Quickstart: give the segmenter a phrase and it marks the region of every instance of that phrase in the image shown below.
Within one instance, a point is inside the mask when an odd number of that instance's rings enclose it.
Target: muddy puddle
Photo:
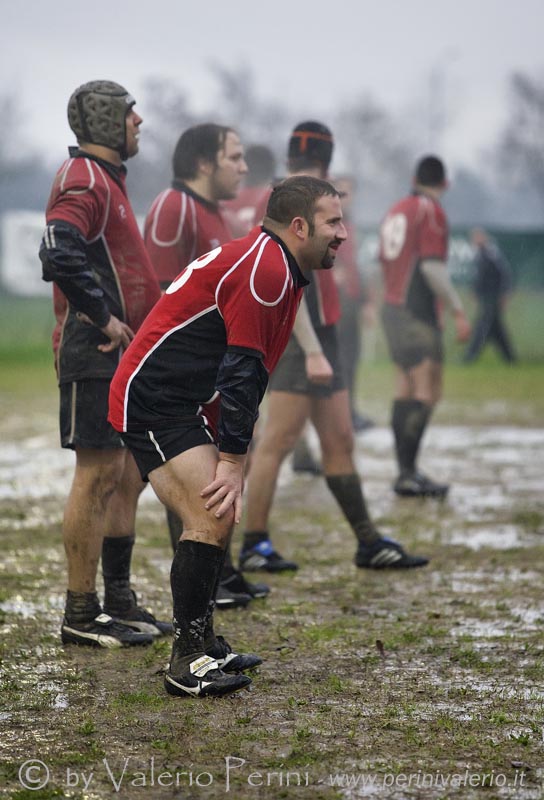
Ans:
[[[4,544],[0,575],[0,644],[4,650],[0,703],[0,785],[7,798],[25,798],[20,769],[30,758],[48,766],[50,792],[43,797],[199,800],[232,797],[238,800],[333,800],[368,797],[401,800],[541,800],[544,771],[544,610],[542,556],[544,537],[544,430],[487,425],[431,426],[420,463],[423,470],[452,486],[445,502],[396,499],[391,490],[394,467],[391,431],[380,426],[357,437],[356,458],[372,513],[385,533],[399,537],[411,550],[428,553],[432,564],[415,575],[367,572],[353,567],[354,543],[321,479],[295,475],[287,462],[282,469],[272,524],[279,551],[300,561],[301,569],[293,576],[265,576],[273,591],[266,601],[254,601],[246,611],[220,612],[220,630],[265,658],[249,691],[226,701],[182,702],[165,696],[159,671],[168,659],[169,643],[158,643],[145,651],[115,653],[62,647],[57,636],[64,600],[64,557],[59,533],[64,499],[69,489],[74,455],[58,448],[55,418],[40,419],[27,436],[13,423],[14,437],[3,424],[0,454],[0,538]],[[168,617],[170,552],[162,509],[149,487],[143,494],[138,517],[140,543],[135,554],[138,591],[154,611]],[[208,786],[151,786],[151,764],[209,775]],[[118,792],[103,762],[118,778],[127,757],[130,775],[146,775],[147,783],[127,780]],[[239,768],[226,795],[224,768],[228,757],[244,760],[247,771]],[[285,785],[287,770],[307,778],[308,786]]]
[[[470,526],[470,531],[451,530],[451,544],[466,544],[476,549],[487,546],[506,549],[522,545],[524,541],[532,542],[531,534],[544,535],[544,529],[532,531],[506,521],[498,526],[496,522],[497,513],[504,512],[505,516],[523,512],[528,502],[544,510],[544,430],[535,428],[516,428],[504,426],[434,426],[427,433],[421,459],[421,468],[436,479],[452,484],[447,500],[437,504],[439,513],[443,518],[451,514],[460,515]],[[70,485],[74,455],[58,447],[56,431],[52,428],[48,432],[9,442],[6,431],[0,454],[0,501],[7,505],[23,501],[30,510],[21,520],[3,515],[0,525],[24,528],[34,525],[41,512],[33,501],[65,497]],[[378,427],[356,437],[356,462],[369,497],[379,513],[390,511],[396,501],[389,487],[395,476],[392,435],[389,428]],[[287,461],[280,474],[280,488],[292,486],[295,479]],[[142,505],[158,504],[151,489],[147,487],[141,498]],[[302,477],[312,491],[324,489],[321,482]],[[417,503],[426,501],[397,501],[397,506]],[[317,451],[316,436],[311,432],[312,447]],[[486,526],[486,519],[494,523]]]

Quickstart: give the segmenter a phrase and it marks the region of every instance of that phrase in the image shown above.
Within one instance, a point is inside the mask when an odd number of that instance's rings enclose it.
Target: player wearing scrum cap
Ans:
[[[75,451],[75,473],[63,516],[63,536],[68,566],[68,588],[61,632],[62,642],[109,647],[151,643],[155,637],[172,631],[170,623],[160,622],[138,604],[129,583],[137,499],[144,485],[121,438],[107,421],[109,384],[122,353],[161,294],[126,192],[124,161],[136,155],[142,119],[134,109],[135,101],[125,88],[111,81],[99,80],[84,84],[75,90],[68,103],[68,120],[78,142],[55,176],[46,211],[47,224],[40,249],[44,280],[52,282],[56,320],[53,342],[60,393],[60,420],[61,446]],[[101,557],[105,590],[103,606],[96,593],[96,573]]]
[[[380,535],[371,520],[353,458],[353,433],[348,392],[345,383],[337,344],[336,325],[340,316],[338,291],[331,271],[326,269],[316,273],[305,292],[287,348],[271,378],[267,417],[256,443],[248,479],[246,530],[240,557],[240,568],[250,571],[278,572],[297,569],[298,564],[282,557],[275,549],[270,537],[268,522],[279,472],[283,460],[294,447],[308,419],[316,428],[321,446],[324,475],[329,488],[354,532],[357,542],[355,562],[358,567],[377,568],[402,568],[424,566],[427,558],[409,555],[399,544]],[[288,150],[289,175],[310,175],[321,179],[326,178],[333,151],[333,138],[330,130],[318,121],[307,121],[296,126],[291,134]]]

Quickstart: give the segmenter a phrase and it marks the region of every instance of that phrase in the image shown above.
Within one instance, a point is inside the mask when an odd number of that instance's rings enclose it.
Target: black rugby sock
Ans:
[[[248,531],[244,532],[242,547],[242,550],[249,549],[258,544],[269,539],[269,534],[266,530],[264,531]]]
[[[65,614],[66,620],[69,624],[73,624],[89,622],[95,619],[102,611],[99,600],[96,592],[75,592],[67,589],[66,597]]]
[[[174,625],[174,639],[173,656],[182,656],[204,651],[204,637],[213,634],[213,627],[210,628],[214,605],[213,601],[215,588],[221,568],[224,553],[223,549],[215,545],[184,539],[178,545],[173,559],[170,578],[173,601]]]
[[[394,434],[398,466],[401,474],[410,474],[416,470],[416,464],[422,438],[432,413],[432,407],[418,400],[396,400],[393,405],[392,420],[392,426]]]
[[[359,475],[353,473],[346,475],[338,475],[326,476],[327,485],[335,498],[360,543],[366,545],[371,545],[380,538],[368,513]]]
[[[213,614],[216,604],[216,597],[221,581],[232,575],[235,571],[230,554],[230,543],[223,552],[221,565],[217,575],[210,602],[203,636],[206,652],[215,644],[216,640],[213,623]],[[226,563],[230,564],[230,570]]]
[[[130,587],[130,573],[132,552],[136,538],[132,535],[121,537],[104,537],[102,548],[102,571],[105,591],[104,606],[108,613],[118,616],[129,610],[134,604],[134,596]]]
[[[236,571],[232,561],[230,542],[224,552],[224,557],[222,569],[221,571],[220,580],[225,579],[231,576]]]

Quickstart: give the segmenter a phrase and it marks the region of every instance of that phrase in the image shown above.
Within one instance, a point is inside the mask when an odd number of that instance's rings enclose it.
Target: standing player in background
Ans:
[[[137,501],[143,485],[131,455],[107,420],[109,384],[123,351],[161,294],[126,192],[124,160],[137,155],[141,118],[134,109],[135,100],[122,86],[110,81],[92,81],[77,88],[68,102],[68,120],[78,142],[56,175],[46,211],[47,224],[40,250],[44,280],[54,282],[54,304],[57,321],[53,339],[60,392],[61,446],[76,451],[75,473],[64,511],[63,536],[68,565],[68,588],[61,634],[63,642],[111,647],[148,643],[156,636],[172,631],[172,625],[158,621],[138,604],[129,583]],[[103,610],[96,594],[96,572],[101,555],[105,594]]]
[[[247,234],[252,226],[261,222],[272,187],[275,175],[275,157],[270,149],[262,145],[253,145],[247,148],[245,155],[249,171],[245,179],[245,184],[235,199],[225,203],[223,207],[231,229],[236,236]],[[307,472],[314,475],[321,474],[321,468],[310,449],[306,429],[300,436],[293,453],[292,466],[295,472]]]
[[[254,144],[245,148],[245,160],[248,168],[248,172],[244,179],[244,184],[235,198],[224,202],[222,207],[224,216],[234,237],[247,235],[254,226],[261,223],[275,173],[276,164],[274,155],[270,149],[264,145]]]
[[[443,304],[452,312],[458,341],[466,341],[470,334],[470,326],[447,271],[448,245],[448,222],[439,200],[447,188],[445,168],[441,160],[434,156],[426,156],[417,163],[413,183],[413,192],[395,204],[386,215],[380,229],[380,255],[384,284],[384,301],[382,317],[391,357],[396,367],[396,389],[392,412],[392,421],[399,475],[392,488],[399,496],[445,496],[449,488],[447,484],[437,483],[417,470],[417,458],[422,438],[434,409],[442,394],[443,362],[443,347],[439,305]]]
[[[154,201],[146,218],[144,235],[146,246],[162,289],[166,289],[181,271],[197,258],[227,242],[232,238],[220,208],[220,202],[236,197],[243,179],[247,172],[243,146],[237,133],[229,127],[208,123],[189,128],[179,138],[173,156],[173,176],[172,187],[160,193]],[[218,588],[216,602],[219,609],[247,605],[253,597],[261,597],[268,593],[268,586],[249,584],[233,565],[227,548],[221,583]],[[182,522],[174,510],[167,508],[167,518],[172,546],[175,551],[182,532]]]
[[[358,261],[358,238],[356,226],[353,222],[351,215],[355,185],[354,179],[349,176],[340,176],[334,180],[334,184],[340,193],[346,228],[348,232],[348,238],[335,264],[334,277],[339,291],[341,314],[338,324],[338,339],[350,400],[352,422],[355,433],[370,429],[374,424],[372,420],[358,411],[356,407],[356,387],[357,371],[362,353],[361,343],[363,322],[374,326],[376,318],[376,308],[373,288],[368,279],[363,280]]]
[[[504,361],[512,364],[517,360],[504,319],[504,309],[508,296],[512,290],[512,276],[510,266],[496,244],[482,228],[476,228],[471,231],[471,242],[475,250],[475,259],[476,273],[473,287],[478,303],[478,316],[463,359],[463,363],[470,363],[477,359],[487,342],[493,343]]]
[[[251,679],[239,672],[261,663],[258,656],[234,654],[223,638],[215,634],[213,622],[215,591],[234,524],[240,521],[246,455],[268,379],[288,340],[310,271],[330,268],[346,235],[337,191],[325,181],[302,177],[281,182],[272,192],[263,223],[244,238],[234,240],[192,262],[170,286],[150,314],[118,367],[110,392],[110,420],[132,449],[143,478],[148,478],[161,501],[180,515],[185,526],[172,561],[171,578],[175,632],[170,663],[164,680],[168,694],[219,695],[243,688]]]
[[[240,565],[243,570],[275,572],[298,569],[297,564],[282,557],[274,547],[267,527],[281,463],[294,447],[307,421],[311,419],[319,436],[326,482],[356,536],[357,548],[355,559],[357,566],[371,568],[423,566],[428,559],[408,555],[399,544],[380,536],[370,518],[353,458],[353,435],[348,394],[345,385],[336,336],[336,326],[340,313],[338,294],[332,272],[327,268],[316,273],[305,292],[287,348],[271,376],[266,419],[260,431],[253,454],[248,479],[246,530],[240,555]],[[306,175],[322,179],[327,176],[333,150],[333,138],[330,130],[320,122],[308,121],[297,125],[291,135],[288,148],[289,176]]]

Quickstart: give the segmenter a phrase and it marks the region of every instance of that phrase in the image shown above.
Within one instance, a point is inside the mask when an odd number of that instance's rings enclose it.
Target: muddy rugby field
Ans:
[[[353,565],[354,541],[321,480],[293,474],[285,464],[273,516],[273,535],[280,551],[301,563],[295,576],[270,576],[271,595],[243,610],[217,612],[217,628],[241,649],[258,652],[266,660],[254,673],[251,690],[220,700],[176,699],[164,694],[161,672],[170,651],[166,641],[148,648],[111,652],[60,646],[59,634],[65,582],[60,527],[64,500],[70,481],[73,457],[57,446],[56,393],[48,367],[22,371],[0,393],[0,486],[2,687],[0,697],[0,792],[5,798],[188,798],[413,798],[516,798],[523,800],[542,798],[544,774],[544,614],[542,554],[544,539],[544,441],[541,367],[510,369],[492,363],[467,374],[459,367],[449,369],[446,397],[426,438],[422,466],[435,477],[453,482],[446,502],[397,500],[389,488],[395,471],[388,422],[389,366],[370,368],[366,406],[379,424],[357,439],[357,459],[373,514],[383,531],[433,559],[426,569],[406,573],[358,571]],[[169,546],[163,510],[147,489],[139,509],[133,581],[144,603],[158,614],[169,615]]]

